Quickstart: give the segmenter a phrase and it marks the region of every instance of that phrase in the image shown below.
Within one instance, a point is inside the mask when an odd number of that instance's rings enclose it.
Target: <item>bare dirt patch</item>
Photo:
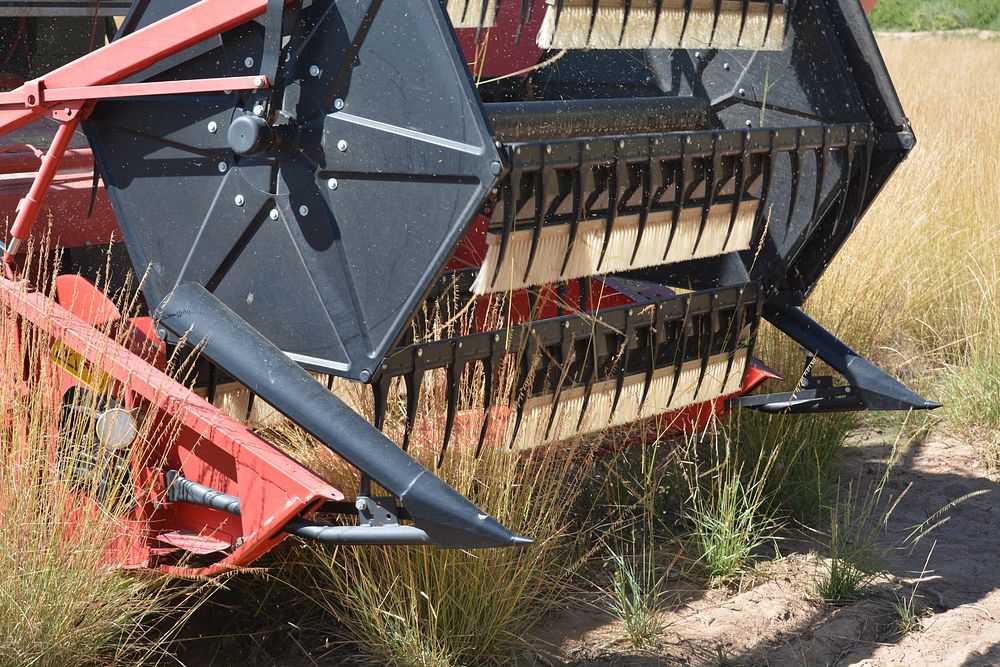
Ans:
[[[551,613],[536,632],[540,664],[589,666],[716,665],[1000,665],[1000,533],[997,529],[997,483],[989,478],[971,445],[937,435],[910,446],[894,469],[887,491],[895,496],[906,491],[892,515],[882,542],[889,550],[889,571],[903,580],[920,576],[929,550],[934,549],[925,578],[917,587],[917,598],[924,611],[921,628],[900,638],[896,624],[896,613],[887,595],[890,583],[859,602],[835,609],[821,602],[815,592],[815,582],[824,567],[816,551],[790,555],[765,567],[757,583],[746,590],[677,591],[687,598],[663,615],[664,631],[650,650],[629,649],[621,626],[593,607],[578,607]],[[880,478],[892,446],[877,434],[846,448],[843,478],[859,480],[861,487]],[[894,549],[913,529],[953,501],[984,490],[989,493],[970,497],[949,510],[946,520],[910,549]],[[910,588],[904,584],[898,592],[908,595]]]

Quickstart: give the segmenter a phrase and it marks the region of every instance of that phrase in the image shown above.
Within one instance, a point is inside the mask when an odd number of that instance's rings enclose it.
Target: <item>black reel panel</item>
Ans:
[[[89,120],[88,131],[136,271],[147,275],[144,293],[152,311],[182,282],[197,282],[296,361],[309,368],[367,382],[403,331],[504,169],[445,12],[437,0],[334,2],[327,0],[284,11],[286,46],[275,54],[274,21],[244,25],[157,66],[141,79],[158,80],[255,75],[277,58],[275,89],[101,102]],[[135,30],[191,3],[183,0],[137,3],[122,30]]]

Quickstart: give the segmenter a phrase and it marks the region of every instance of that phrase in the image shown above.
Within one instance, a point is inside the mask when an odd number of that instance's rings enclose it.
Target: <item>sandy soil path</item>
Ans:
[[[954,500],[982,491],[989,492],[968,499],[949,510],[947,521],[910,549],[890,552],[892,573],[902,577],[919,576],[932,544],[934,549],[926,575],[934,578],[918,585],[918,596],[929,610],[921,629],[898,638],[892,605],[881,595],[838,609],[831,609],[815,598],[814,582],[822,566],[816,554],[795,554],[769,566],[762,583],[738,594],[717,590],[688,592],[686,602],[664,616],[665,631],[651,651],[630,651],[622,639],[622,628],[595,610],[570,609],[549,616],[541,643],[541,664],[586,666],[719,665],[783,665],[944,666],[1000,665],[1000,489],[980,464],[972,446],[945,437],[933,436],[910,446],[896,466],[887,489],[894,495],[907,490],[893,514],[883,541],[888,546],[900,543],[911,529]],[[843,477],[860,478],[862,484],[877,480],[892,446],[877,434],[846,449]]]

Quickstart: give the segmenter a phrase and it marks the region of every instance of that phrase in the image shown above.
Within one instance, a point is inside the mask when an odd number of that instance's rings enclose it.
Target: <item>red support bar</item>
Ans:
[[[45,76],[18,89],[18,94],[27,97],[31,90],[96,86],[117,83],[164,59],[174,55],[207,39],[225,32],[265,13],[269,0],[201,0],[201,1],[71,62]],[[43,106],[30,109],[0,110],[0,135],[10,133],[48,114]]]
[[[43,200],[59,168],[60,163],[79,124],[80,115],[78,110],[70,119],[59,127],[49,150],[42,159],[40,167],[28,193],[19,203],[15,220],[11,230],[11,239],[5,249],[4,262],[8,260],[17,253],[20,244],[26,241],[41,209]]]
[[[11,310],[87,363],[98,374],[114,381],[123,395],[135,397],[125,403],[140,402],[145,419],[165,419],[178,425],[181,433],[173,434],[167,427],[163,441],[149,444],[173,450],[166,459],[187,478],[240,498],[245,510],[237,519],[213,510],[177,503],[173,510],[163,497],[144,498],[150,484],[136,483],[139,516],[152,507],[172,518],[181,525],[146,527],[153,542],[160,531],[186,528],[192,535],[210,535],[220,528],[239,529],[232,551],[215,564],[197,569],[160,568],[176,573],[202,576],[249,564],[286,536],[282,529],[292,519],[308,515],[324,502],[343,500],[343,494],[321,478],[159,370],[44,294],[31,291],[25,283],[0,278],[0,306]],[[151,479],[162,478],[162,470],[145,469]],[[162,496],[162,484],[151,492]]]
[[[77,102],[116,98],[214,92],[226,90],[253,90],[269,87],[269,82],[265,76],[241,76],[186,80],[102,85],[82,87],[58,88],[51,89],[40,86],[37,93],[30,93],[41,98],[30,104],[24,88],[6,93],[0,93],[0,107],[18,107],[27,108],[39,105],[46,106],[68,101]]]

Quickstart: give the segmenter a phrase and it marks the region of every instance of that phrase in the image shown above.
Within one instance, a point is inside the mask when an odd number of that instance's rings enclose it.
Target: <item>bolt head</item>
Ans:
[[[207,127],[208,131],[209,132],[215,134],[218,130],[218,124],[214,121],[210,122],[209,122]]]
[[[303,205],[299,207],[299,214],[302,216],[306,216],[309,214],[309,210],[308,206],[304,205]]]
[[[723,69],[727,71],[731,70],[730,69],[730,64],[727,62],[723,64]]]
[[[272,209],[269,213],[269,218],[272,220],[276,221],[279,217],[279,213],[277,209],[275,208],[276,209]]]
[[[263,116],[265,111],[264,106],[260,104],[256,104],[253,109],[253,113],[258,116]]]
[[[346,140],[340,139],[337,144],[337,147],[340,152],[346,152],[348,149],[348,145]]]
[[[746,127],[752,127],[752,121],[748,119],[748,120],[745,121]]]
[[[362,511],[367,510],[367,500],[364,498],[357,498],[355,502],[355,506],[357,510]]]
[[[259,76],[254,78],[254,84],[256,88],[260,88],[263,87],[264,83],[264,79]]]
[[[236,205],[239,206],[243,206],[245,203],[245,199],[243,195],[237,195],[234,200]]]
[[[336,98],[334,102],[334,108],[338,110],[342,110],[344,108],[345,104],[344,100],[340,98]]]
[[[743,88],[739,88],[738,90],[738,94],[741,96],[743,96],[746,94],[746,90]]]
[[[227,163],[221,161],[218,165],[218,170],[220,173],[224,173],[227,171],[228,167]]]
[[[363,369],[359,375],[361,381],[367,383],[370,379],[371,375],[369,370]]]
[[[316,65],[311,65],[308,70],[309,74],[314,77],[318,77],[320,74],[320,68]]]
[[[254,59],[251,57],[247,57],[244,62],[245,66],[248,68],[250,68],[254,66]]]
[[[339,184],[336,178],[330,178],[327,182],[328,188],[332,190],[336,190],[338,188]]]

